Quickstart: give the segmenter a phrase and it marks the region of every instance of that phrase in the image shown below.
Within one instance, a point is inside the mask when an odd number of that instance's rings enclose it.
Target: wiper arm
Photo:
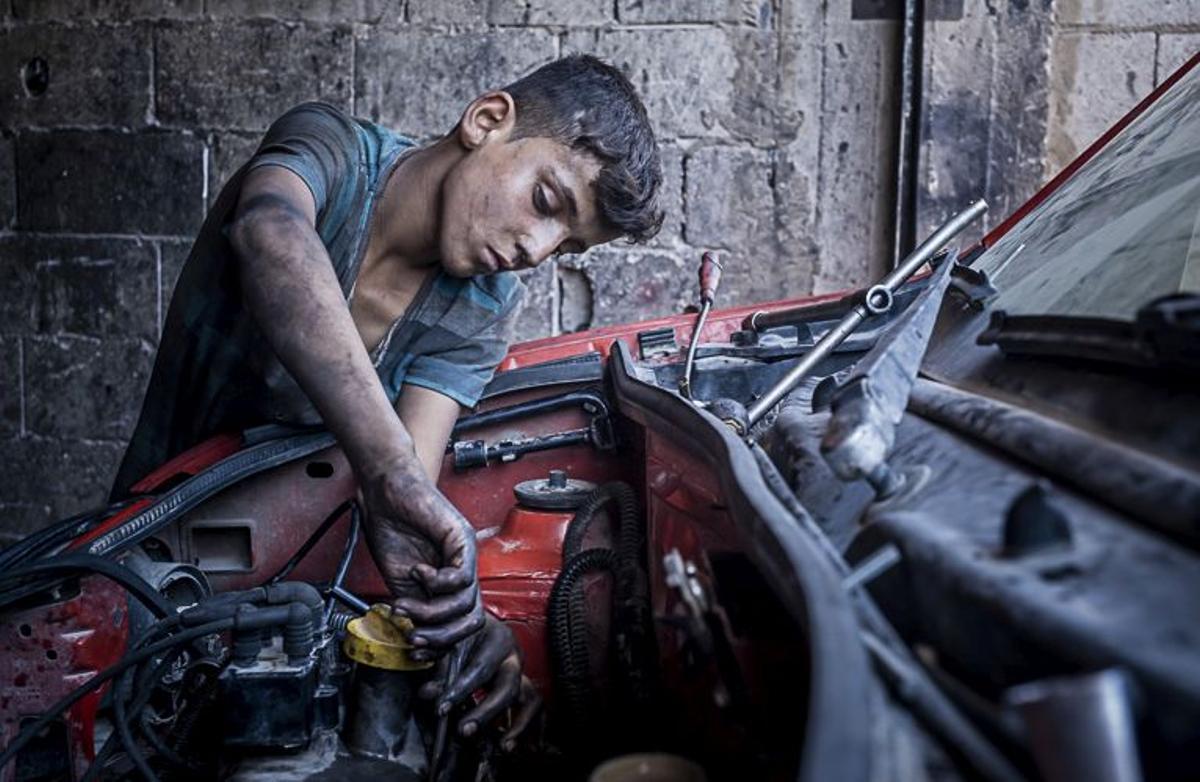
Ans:
[[[832,415],[821,443],[821,453],[837,476],[845,481],[865,479],[872,485],[880,499],[893,495],[903,484],[903,478],[889,468],[886,461],[895,439],[895,429],[907,406],[909,395],[930,338],[955,265],[955,259],[952,253],[937,268],[921,295],[904,313],[888,334],[856,365],[845,383],[832,395]]]
[[[977,345],[996,345],[1005,355],[1068,358],[1146,369],[1186,371],[1200,371],[1200,294],[1174,294],[1154,300],[1137,312],[1135,321],[1064,315],[1012,315],[1002,310],[992,312],[990,324],[977,338]]]
[[[975,202],[946,222],[911,253],[908,257],[877,284],[868,289],[861,302],[843,316],[837,325],[832,329],[771,388],[746,409],[746,422],[735,421],[729,422],[744,433],[772,409],[807,376],[870,315],[883,313],[891,308],[895,292],[957,234],[987,210],[987,203],[981,200]]]

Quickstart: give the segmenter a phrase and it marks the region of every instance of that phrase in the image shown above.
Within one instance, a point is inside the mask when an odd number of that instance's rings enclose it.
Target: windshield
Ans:
[[[1200,292],[1200,69],[1195,68],[1112,140],[1108,145],[978,259],[975,265],[988,273],[1001,293],[992,305],[1013,314],[1043,314],[1104,317],[1132,320],[1138,309],[1156,297],[1181,291]]]

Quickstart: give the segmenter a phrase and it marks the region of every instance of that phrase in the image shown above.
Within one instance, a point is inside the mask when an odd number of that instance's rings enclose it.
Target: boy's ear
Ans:
[[[490,137],[504,138],[510,133],[515,123],[515,104],[511,96],[505,91],[495,91],[486,93],[472,101],[465,110],[458,126],[457,133],[460,142],[466,149],[474,149],[481,145]]]

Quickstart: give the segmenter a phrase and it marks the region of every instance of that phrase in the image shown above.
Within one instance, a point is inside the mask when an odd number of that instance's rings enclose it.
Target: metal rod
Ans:
[[[679,386],[680,394],[691,400],[692,396],[691,381],[697,347],[699,343],[701,331],[704,327],[712,305],[712,301],[706,301],[702,305],[690,340],[685,362],[683,378]]]
[[[924,0],[905,0],[903,15],[903,36],[900,60],[900,109],[898,113],[896,150],[896,189],[891,266],[896,267],[913,244],[916,228],[916,172],[918,167],[920,148],[921,79],[923,54]]]
[[[757,422],[812,372],[816,365],[831,354],[870,314],[868,304],[873,295],[879,294],[889,297],[951,239],[987,210],[986,202],[978,200],[944,224],[920,245],[879,283],[867,291],[863,301],[857,304],[799,360],[791,370],[747,409],[749,427]]]
[[[370,610],[371,606],[367,603],[348,591],[344,587],[338,586],[334,586],[329,590],[333,597],[347,606],[361,614],[367,614]]]
[[[899,562],[902,558],[899,549],[893,544],[888,543],[860,563],[843,581],[843,587],[848,591],[858,588],[870,582]]]

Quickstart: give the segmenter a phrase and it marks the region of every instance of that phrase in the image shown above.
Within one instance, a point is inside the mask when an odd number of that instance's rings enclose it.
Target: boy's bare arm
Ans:
[[[445,450],[454,426],[462,409],[458,402],[445,395],[423,387],[405,384],[397,401],[396,409],[414,442],[414,449],[431,481],[436,482],[444,460]]]
[[[475,539],[468,524],[430,481],[415,450],[414,442],[390,404],[351,317],[326,250],[315,230],[315,205],[309,189],[297,175],[281,167],[269,166],[250,171],[244,182],[229,238],[239,258],[244,299],[274,351],[308,396],[343,449],[360,482],[368,516],[367,535],[374,556],[394,596],[437,606],[435,627],[421,627],[413,640],[435,645],[452,642],[479,628],[483,619],[475,583]]]

